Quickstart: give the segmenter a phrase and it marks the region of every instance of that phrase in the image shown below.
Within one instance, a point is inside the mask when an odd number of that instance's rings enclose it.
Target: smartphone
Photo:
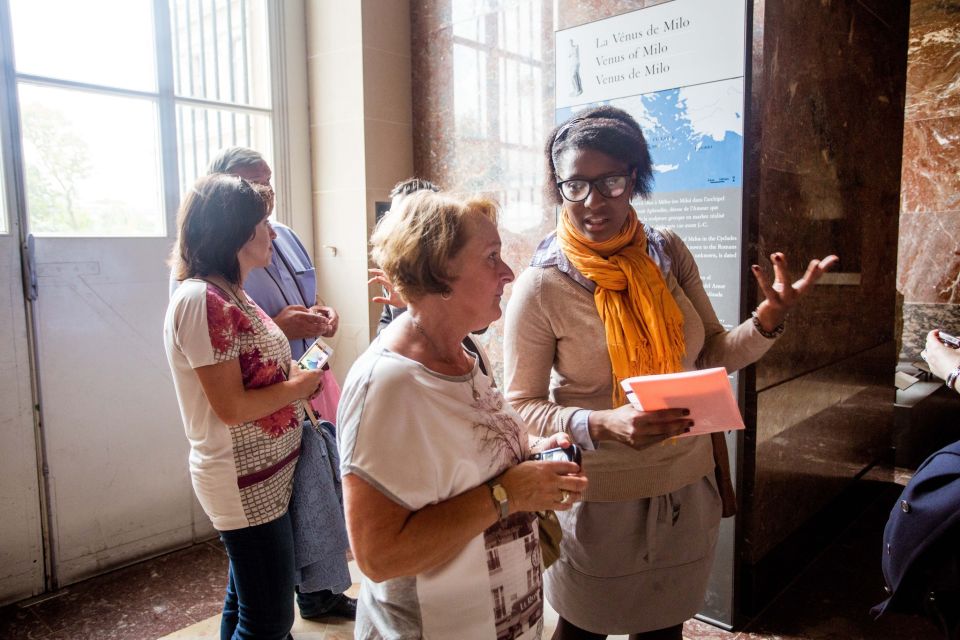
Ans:
[[[941,330],[938,334],[940,341],[944,343],[945,345],[954,349],[960,349],[960,338],[955,337],[942,331]]]
[[[574,462],[579,465],[583,464],[581,450],[576,444],[572,444],[566,448],[554,448],[538,453],[533,454],[531,457],[532,460],[547,460],[570,461]]]
[[[306,351],[298,361],[299,368],[306,370],[315,370],[322,369],[333,354],[333,348],[318,338]]]

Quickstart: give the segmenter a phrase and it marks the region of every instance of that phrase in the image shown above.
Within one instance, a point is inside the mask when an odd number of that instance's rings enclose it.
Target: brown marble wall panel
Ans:
[[[812,259],[833,253],[841,257],[839,271],[860,274],[860,286],[825,285],[816,287],[790,320],[790,330],[757,366],[758,390],[892,339],[894,270],[898,215],[907,18],[906,3],[804,3],[764,2],[762,60],[754,59],[754,77],[761,86],[756,107],[762,127],[761,144],[751,147],[751,160],[761,167],[753,187],[759,199],[757,245],[751,248],[764,264],[772,250],[784,251],[797,273]]]
[[[960,211],[905,213],[900,217],[899,260],[897,286],[904,298],[904,303],[960,303]]]
[[[960,3],[956,0],[914,0],[911,4],[911,17],[905,119],[909,121],[931,118],[960,116]]]
[[[908,122],[904,124],[902,191],[902,212],[933,211],[960,211],[960,116],[954,117],[938,117]]]
[[[927,330],[936,326],[948,326],[957,319],[960,300],[957,281],[960,276],[960,256],[954,255],[960,248],[960,98],[960,3],[956,0],[912,0],[903,153],[901,216],[897,283],[904,300],[901,358],[915,358]]]
[[[748,252],[763,265],[771,251],[784,251],[797,275],[811,259],[834,253],[840,257],[839,271],[859,278],[860,284],[817,284],[788,321],[787,332],[753,370],[754,397],[747,399],[748,411],[756,409],[755,428],[744,433],[743,493],[739,545],[745,578],[772,558],[799,528],[833,500],[890,446],[894,394],[890,381],[895,362],[894,321],[904,93],[909,16],[909,2],[799,2],[767,0],[754,6],[751,136],[747,138],[748,215],[755,231]]]
[[[743,498],[749,509],[744,510],[742,552],[745,562],[756,564],[772,549],[843,490],[852,479],[881,456],[889,447],[895,389],[889,384],[894,353],[890,343],[759,393],[757,398],[758,414],[756,433],[747,436],[755,438],[755,470],[757,481]]]

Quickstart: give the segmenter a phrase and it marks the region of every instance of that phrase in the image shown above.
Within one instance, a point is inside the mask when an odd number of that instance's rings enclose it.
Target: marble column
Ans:
[[[909,7],[907,1],[821,2],[758,1],[754,3],[752,94],[748,142],[747,213],[751,221],[753,260],[766,261],[770,251],[785,250],[797,273],[811,260],[833,252],[841,258],[839,269],[813,290],[801,309],[789,319],[789,330],[768,355],[747,373],[747,410],[757,427],[744,435],[742,493],[744,508],[740,525],[741,605],[748,610],[761,606],[765,596],[801,568],[812,539],[839,522],[817,522],[813,519],[889,449],[893,406],[895,275],[902,120]]]
[[[960,3],[937,0],[912,0],[911,7],[903,145],[902,187],[897,287],[903,302],[901,358],[915,361],[929,329],[940,328],[953,333],[960,332],[960,181],[960,28]]]

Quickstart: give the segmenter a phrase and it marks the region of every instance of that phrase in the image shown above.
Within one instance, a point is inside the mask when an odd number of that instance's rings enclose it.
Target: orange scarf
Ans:
[[[647,253],[647,237],[632,206],[627,220],[618,234],[606,242],[596,243],[585,238],[571,223],[566,210],[561,213],[557,236],[564,254],[585,277],[596,283],[595,302],[604,327],[613,376],[613,408],[625,403],[625,395],[620,385],[621,380],[634,376],[678,372],[682,370],[682,360],[685,350],[682,313],[669,291],[661,271]]]

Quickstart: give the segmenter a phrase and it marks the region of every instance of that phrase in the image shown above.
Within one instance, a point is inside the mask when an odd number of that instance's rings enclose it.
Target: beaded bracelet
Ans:
[[[758,313],[755,309],[752,314],[753,323],[758,332],[764,337],[770,339],[777,338],[783,334],[785,329],[785,322],[782,322],[771,331],[765,330],[760,322]]]
[[[960,365],[951,371],[950,371],[946,378],[945,382],[945,386],[951,390],[955,390],[955,384],[957,380],[960,375]]]

